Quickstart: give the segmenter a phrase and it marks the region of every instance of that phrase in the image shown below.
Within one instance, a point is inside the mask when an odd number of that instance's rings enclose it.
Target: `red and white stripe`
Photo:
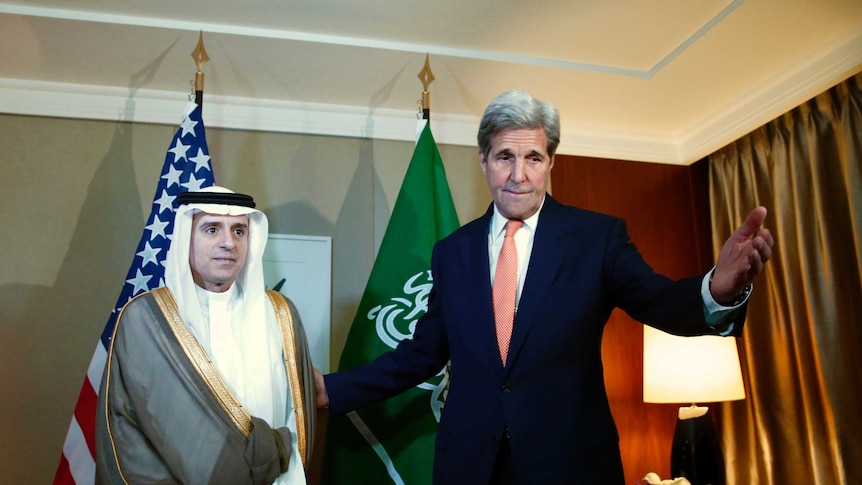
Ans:
[[[97,345],[80,392],[79,396],[64,444],[60,461],[53,483],[55,485],[72,485],[93,484],[95,480],[95,425],[96,411],[99,387],[106,360],[107,352],[100,340]]]

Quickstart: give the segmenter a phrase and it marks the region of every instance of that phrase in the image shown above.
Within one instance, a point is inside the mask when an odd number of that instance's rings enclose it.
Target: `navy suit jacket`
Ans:
[[[432,377],[451,359],[449,390],[436,438],[434,484],[489,484],[501,438],[506,434],[517,483],[555,484],[569,483],[623,484],[617,433],[605,391],[601,355],[602,330],[615,306],[640,321],[680,336],[716,333],[705,322],[700,288],[702,276],[673,281],[652,271],[629,239],[623,219],[563,205],[547,195],[538,220],[533,247],[517,313],[506,366],[501,365],[495,334],[488,251],[488,236],[493,208],[436,244],[432,256],[433,286],[426,315],[418,322],[413,338],[367,365],[325,376],[331,411],[338,414],[390,397]],[[734,335],[742,331],[743,310],[736,315]]]

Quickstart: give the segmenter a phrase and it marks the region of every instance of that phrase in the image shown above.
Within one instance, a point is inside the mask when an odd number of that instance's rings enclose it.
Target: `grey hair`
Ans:
[[[518,90],[511,90],[498,95],[487,107],[480,122],[477,138],[480,153],[486,158],[491,148],[491,140],[496,133],[506,130],[515,129],[543,129],[547,139],[547,151],[549,156],[553,156],[559,144],[560,138],[560,124],[558,110],[551,104],[534,98],[526,92]]]

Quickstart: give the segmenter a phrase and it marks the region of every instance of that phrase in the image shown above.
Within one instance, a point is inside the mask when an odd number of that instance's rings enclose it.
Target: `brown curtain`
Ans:
[[[709,156],[712,222],[715,254],[723,241],[756,205],[765,205],[769,212],[766,223],[775,236],[776,248],[764,274],[756,281],[743,338],[739,341],[747,398],[721,406],[721,430],[728,472],[728,484],[805,485],[862,484],[862,325],[862,106],[862,72]]]

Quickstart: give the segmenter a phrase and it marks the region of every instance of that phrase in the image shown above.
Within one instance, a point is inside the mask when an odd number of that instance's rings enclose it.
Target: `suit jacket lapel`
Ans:
[[[464,293],[461,297],[463,303],[462,308],[470,313],[464,320],[471,327],[465,331],[472,345],[476,345],[492,373],[499,373],[502,368],[496,337],[491,288],[488,248],[488,234],[494,205],[490,205],[485,214],[474,222],[464,227],[465,233],[459,244],[459,259],[464,265],[464,273],[469,280]]]
[[[506,370],[511,369],[534,323],[538,310],[545,304],[544,299],[548,294],[567,252],[573,229],[570,223],[561,218],[563,205],[547,195],[538,221],[525,282],[519,302],[512,338],[510,344]]]

